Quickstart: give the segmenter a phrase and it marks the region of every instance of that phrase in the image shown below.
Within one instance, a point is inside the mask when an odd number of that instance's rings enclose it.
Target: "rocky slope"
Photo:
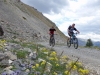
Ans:
[[[28,40],[32,41],[30,40],[41,41],[48,41],[49,39],[48,31],[51,26],[55,26],[55,27],[57,31],[56,33],[59,34],[54,38],[58,39],[56,40],[59,44],[59,42],[62,43],[60,42],[64,43],[64,41],[65,41],[67,37],[60,31],[54,23],[44,16],[43,15],[43,14],[33,7],[31,7],[21,2],[19,1],[21,0],[0,0],[0,24],[2,27],[4,31],[5,32],[4,37],[8,39],[13,39],[18,38],[22,40]]]

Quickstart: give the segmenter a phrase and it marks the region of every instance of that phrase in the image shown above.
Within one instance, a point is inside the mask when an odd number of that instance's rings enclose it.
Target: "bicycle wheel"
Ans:
[[[51,39],[51,45],[53,48],[55,44],[55,40],[53,36]]]
[[[77,49],[78,47],[78,39],[76,38],[75,37],[73,41],[74,45],[74,48]]]
[[[51,46],[51,38],[49,41],[49,45]]]
[[[70,39],[67,39],[67,46],[70,47],[71,46],[71,42]]]

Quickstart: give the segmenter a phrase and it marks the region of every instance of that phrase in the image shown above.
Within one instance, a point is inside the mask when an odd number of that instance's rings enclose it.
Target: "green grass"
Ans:
[[[25,48],[29,48],[33,50],[37,48],[36,45],[37,44],[29,43],[21,43],[21,46]]]
[[[17,55],[16,53],[17,57],[17,58],[22,59],[26,58],[26,56],[28,52],[26,51],[20,50],[22,51],[17,51]]]
[[[93,49],[100,50],[100,47],[96,46],[90,46],[92,47],[84,46],[85,48],[89,48]]]
[[[21,44],[20,43],[19,41],[11,40],[6,41],[8,42],[17,44]]]

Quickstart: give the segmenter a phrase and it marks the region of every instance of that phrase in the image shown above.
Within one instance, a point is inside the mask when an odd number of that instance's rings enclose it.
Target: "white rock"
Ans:
[[[17,58],[17,56],[12,54],[10,51],[4,53],[12,60],[16,60]]]

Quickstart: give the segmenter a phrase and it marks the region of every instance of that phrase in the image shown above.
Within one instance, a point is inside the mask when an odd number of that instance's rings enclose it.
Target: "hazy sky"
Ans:
[[[100,41],[100,0],[20,0],[23,2],[29,5],[34,7],[35,8],[39,11],[43,13],[43,15],[44,15],[56,24],[61,31],[66,35],[67,35],[67,30],[68,26],[72,24],[73,23],[77,24],[76,25],[76,27],[80,32],[80,33],[77,37],[85,39],[89,39],[89,38],[95,41]]]

